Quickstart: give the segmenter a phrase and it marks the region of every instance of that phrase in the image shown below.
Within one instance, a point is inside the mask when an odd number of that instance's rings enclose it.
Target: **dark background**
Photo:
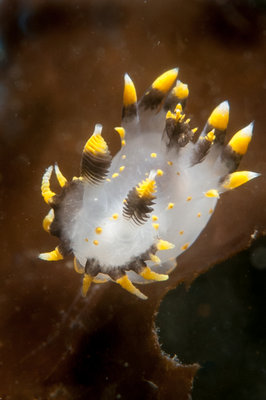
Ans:
[[[222,197],[211,221],[195,245],[180,259],[178,268],[167,283],[147,286],[144,290],[151,300],[144,305],[130,308],[132,321],[149,329],[153,313],[164,293],[181,282],[190,283],[211,266],[250,245],[255,237],[265,232],[266,213],[265,200],[266,144],[265,125],[266,77],[265,71],[266,17],[266,1],[236,0],[166,0],[122,1],[92,0],[66,1],[2,0],[0,7],[0,213],[1,235],[0,311],[0,393],[4,399],[81,398],[71,391],[74,387],[88,399],[84,384],[70,374],[62,379],[59,372],[74,368],[68,355],[77,355],[75,361],[79,360],[74,333],[84,322],[83,308],[97,312],[97,289],[83,303],[77,299],[80,287],[80,277],[72,272],[72,259],[50,265],[37,260],[38,253],[54,248],[58,242],[41,230],[41,221],[47,211],[40,194],[40,181],[45,168],[57,161],[67,178],[78,174],[82,146],[97,122],[103,123],[105,136],[114,154],[120,143],[113,135],[113,127],[120,124],[124,72],[130,73],[140,95],[159,74],[178,65],[181,80],[189,84],[190,92],[188,111],[195,125],[202,127],[214,107],[225,99],[229,99],[231,110],[228,136],[255,119],[254,138],[240,168],[262,173],[261,177]],[[203,368],[196,377],[194,398],[230,398],[229,393],[237,399],[261,399],[265,390],[265,340],[265,319],[261,305],[265,300],[265,271],[249,265],[250,249],[237,259],[233,259],[195,280],[188,292],[181,285],[167,296],[159,310],[160,342],[167,352],[174,353],[185,363],[201,362]],[[114,295],[128,308],[128,297],[112,285],[107,288],[109,306]],[[105,381],[99,378],[103,389],[95,398],[116,398],[116,389],[106,389]],[[90,315],[89,325],[94,328],[99,322]],[[170,325],[165,319],[169,312]],[[156,368],[150,361],[150,370]],[[118,357],[119,345],[114,353]],[[95,376],[101,377],[100,369]]]

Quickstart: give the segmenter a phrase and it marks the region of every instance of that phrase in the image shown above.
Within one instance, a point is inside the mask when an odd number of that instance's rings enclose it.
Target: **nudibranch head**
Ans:
[[[52,252],[39,254],[41,259],[51,261],[63,259],[67,254],[74,253],[74,269],[83,275],[82,294],[86,294],[92,282],[101,283],[112,280],[143,300],[147,297],[133,284],[167,280],[169,272],[177,265],[176,260],[181,253],[190,247],[207,223],[211,216],[221,193],[232,189],[259,175],[255,173],[246,171],[235,172],[242,157],[246,152],[252,135],[253,123],[235,133],[228,144],[224,144],[229,117],[229,105],[226,100],[214,109],[200,135],[196,135],[197,128],[192,128],[190,122],[184,112],[189,91],[188,86],[177,79],[178,69],[172,69],[158,77],[138,102],[135,86],[129,76],[125,74],[122,117],[122,126],[114,128],[121,138],[121,149],[113,160],[102,134],[102,126],[97,123],[93,133],[84,146],[81,163],[80,177],[74,177],[71,181],[67,181],[56,163],[54,170],[61,189],[60,194],[55,194],[50,187],[50,182],[53,166],[48,167],[42,179],[41,189],[44,200],[51,208],[43,222],[44,229],[60,239],[60,244]]]

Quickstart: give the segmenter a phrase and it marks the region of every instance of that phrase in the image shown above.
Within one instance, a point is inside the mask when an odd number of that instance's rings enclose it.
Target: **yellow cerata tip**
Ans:
[[[183,83],[182,82],[178,80],[175,87],[173,88],[172,92],[174,96],[181,100],[182,100],[188,97],[189,93],[188,85]]]
[[[210,116],[208,120],[208,122],[213,128],[221,130],[225,130],[227,127],[229,119],[229,105],[228,101],[224,101],[214,109]]]
[[[135,87],[133,82],[127,73],[126,73],[124,77],[124,86],[123,103],[124,107],[127,107],[136,103],[137,101],[137,96]]]
[[[47,232],[49,232],[50,226],[54,219],[54,210],[52,209],[51,208],[48,214],[47,214],[43,220],[43,229]]]
[[[253,126],[253,122],[246,127],[240,130],[233,136],[228,145],[234,151],[238,154],[243,155],[247,152],[248,146],[251,140],[252,136]]]
[[[117,283],[126,290],[131,293],[135,295],[141,299],[144,300],[148,299],[147,298],[147,296],[143,294],[140,290],[135,287],[130,280],[127,275],[124,275],[124,276],[116,280]]]
[[[166,119],[175,119],[175,115],[176,114],[172,113],[169,109],[166,114]]]
[[[102,128],[101,124],[97,124],[96,123],[94,132],[92,135],[86,143],[83,151],[86,152],[90,153],[94,155],[101,154],[105,154],[108,152],[108,148],[107,144],[101,134]]]
[[[62,260],[63,258],[62,254],[60,252],[58,247],[56,247],[53,251],[45,253],[41,253],[39,256],[40,259],[47,261],[55,261]]]
[[[167,71],[161,75],[153,82],[152,87],[154,89],[156,89],[163,93],[167,93],[170,90],[176,79],[178,74],[178,68],[175,68],[168,71]]]
[[[170,277],[167,275],[163,274],[159,274],[153,271],[148,267],[145,267],[143,271],[140,274],[143,278],[148,280],[163,281],[167,280]]]
[[[82,293],[83,297],[85,297],[91,285],[93,279],[90,275],[85,273],[83,278],[82,289]]]
[[[228,175],[225,181],[222,186],[226,189],[230,190],[242,185],[250,180],[260,176],[260,174],[258,173],[253,172],[249,171],[238,171]]]
[[[140,198],[145,198],[150,199],[154,198],[154,193],[156,193],[156,183],[154,179],[147,178],[147,179],[140,182],[136,188],[137,193]]]

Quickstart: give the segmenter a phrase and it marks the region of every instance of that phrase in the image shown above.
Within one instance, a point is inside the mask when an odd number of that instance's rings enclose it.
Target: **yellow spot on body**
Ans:
[[[183,235],[184,233],[184,231],[182,230],[178,232],[180,233],[178,234]]]
[[[209,214],[212,214],[213,213],[213,209],[211,207],[209,210]]]
[[[88,242],[88,238],[85,238],[85,241]]]
[[[102,232],[102,228],[100,227],[96,227],[95,230],[96,234],[101,234]]]
[[[130,280],[127,275],[125,275],[115,281],[123,288],[129,292],[144,300],[147,299],[147,296],[140,292],[140,290],[135,287]]]
[[[126,159],[126,155],[122,155],[122,158],[123,160]]]
[[[159,274],[153,271],[148,267],[145,267],[141,273],[140,274],[143,278],[148,280],[163,281],[167,280],[170,277],[167,275],[163,274]]]
[[[187,124],[189,124],[190,120],[190,118],[187,118],[185,122]]]
[[[94,239],[93,244],[97,246],[99,243],[99,241],[97,240],[95,240]]]
[[[125,166],[120,166],[119,171],[122,172],[125,168]]]
[[[157,221],[158,219],[159,218],[155,215],[153,215],[152,218],[153,221]]]
[[[167,209],[172,209],[174,207],[174,203],[170,203],[172,202],[168,203]]]
[[[160,176],[161,176],[165,173],[160,169],[157,170],[157,175]]]
[[[167,241],[163,240],[160,239],[157,244],[157,250],[167,250],[171,249],[175,247],[175,245]]]
[[[192,133],[195,134],[197,132],[198,128],[199,127],[196,127],[192,129]]]
[[[152,225],[155,230],[158,230],[159,228],[159,223],[153,223]]]
[[[219,198],[219,192],[215,189],[210,189],[212,190],[207,190],[209,191],[205,192],[205,197],[212,198]]]
[[[181,248],[181,250],[185,250],[189,247],[189,243],[185,243]]]
[[[113,219],[116,220],[117,220],[119,216],[118,213],[114,213],[112,216]]]
[[[186,200],[188,202],[192,200],[192,197],[190,196],[188,196]]]
[[[106,180],[107,182],[111,182],[111,179],[107,178]]]
[[[153,82],[152,87],[154,89],[156,89],[162,92],[162,93],[166,93],[170,90],[176,79],[178,74],[178,69],[175,68],[166,72],[161,75]]]
[[[156,158],[157,157],[157,153],[151,153],[150,156],[152,158]]]
[[[112,178],[115,178],[119,176],[119,173],[114,173],[112,176]]]
[[[126,141],[124,139],[123,141],[122,139],[121,144],[122,147],[126,145]]]
[[[151,199],[155,197],[153,195],[156,191],[156,184],[155,180],[147,178],[147,179],[142,181],[136,188],[136,190],[140,198],[146,198]]]
[[[218,129],[223,131],[227,128],[229,117],[229,107],[227,102],[223,102],[214,109],[210,116],[208,120],[208,122],[213,128]]]
[[[201,213],[199,213],[201,212],[197,213],[197,217],[201,217]]]
[[[173,164],[173,162],[171,161],[167,161],[167,164],[170,166],[174,165]]]

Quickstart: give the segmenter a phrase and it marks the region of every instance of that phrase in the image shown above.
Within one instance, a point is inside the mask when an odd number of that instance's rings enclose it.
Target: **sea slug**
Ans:
[[[48,168],[43,175],[41,189],[44,200],[52,208],[42,222],[44,229],[60,239],[60,243],[53,251],[39,255],[40,259],[50,261],[59,260],[73,252],[75,270],[83,275],[82,294],[86,294],[92,282],[101,283],[111,280],[142,299],[148,298],[133,284],[167,280],[170,271],[177,266],[176,258],[184,251],[189,248],[209,221],[221,193],[233,189],[258,176],[259,174],[247,171],[235,171],[247,149],[252,136],[253,123],[238,131],[226,145],[224,141],[229,118],[229,105],[226,100],[214,109],[201,133],[197,134],[197,128],[192,128],[190,119],[186,117],[184,112],[189,92],[188,86],[177,79],[178,68],[162,73],[138,101],[134,85],[129,76],[125,74],[122,117],[122,126],[114,128],[121,139],[121,151],[112,159],[106,142],[101,134],[103,126],[96,124],[94,131],[84,147],[81,161],[80,176],[68,181],[61,172],[57,164]],[[58,195],[50,189],[50,178],[54,169],[61,191]]]

